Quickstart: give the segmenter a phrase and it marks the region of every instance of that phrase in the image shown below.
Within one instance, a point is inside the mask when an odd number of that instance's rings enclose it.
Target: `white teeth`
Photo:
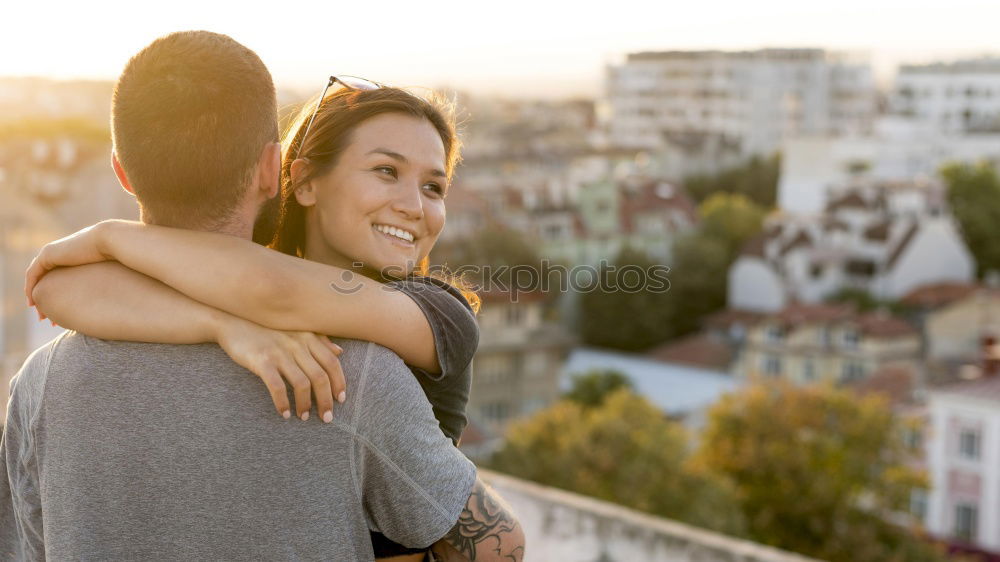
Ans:
[[[383,225],[374,225],[374,228],[379,231],[396,237],[409,242],[412,242],[414,237],[411,233],[391,226]]]

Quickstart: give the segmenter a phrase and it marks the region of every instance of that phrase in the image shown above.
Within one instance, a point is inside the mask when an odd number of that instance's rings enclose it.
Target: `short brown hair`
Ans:
[[[114,150],[137,197],[145,222],[188,228],[205,228],[224,224],[245,195],[265,144],[278,141],[277,102],[271,75],[256,53],[225,35],[206,31],[175,32],[157,39],[130,59],[115,86],[112,103],[112,126]]]

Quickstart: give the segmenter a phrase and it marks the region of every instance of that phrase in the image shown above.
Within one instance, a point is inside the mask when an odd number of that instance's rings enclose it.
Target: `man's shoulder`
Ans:
[[[56,349],[67,337],[71,336],[72,332],[64,332],[31,352],[22,364],[20,368],[10,380],[10,396],[39,393],[43,387],[52,357]]]

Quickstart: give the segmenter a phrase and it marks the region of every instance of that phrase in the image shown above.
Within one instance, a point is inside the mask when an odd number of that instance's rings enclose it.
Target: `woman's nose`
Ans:
[[[423,209],[419,185],[409,185],[398,191],[392,203],[392,209],[397,212],[404,215],[408,218],[415,220],[420,220],[423,216]]]

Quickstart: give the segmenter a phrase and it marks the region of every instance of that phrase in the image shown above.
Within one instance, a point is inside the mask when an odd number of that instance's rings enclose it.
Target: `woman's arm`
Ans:
[[[176,229],[127,221],[112,220],[103,222],[46,246],[29,269],[27,285],[54,267],[115,260],[134,270],[156,279],[198,301],[273,329],[305,331],[372,341],[393,350],[407,363],[431,372],[439,371],[432,332],[425,315],[409,297],[378,282],[347,270],[301,259],[265,248],[250,241],[223,234]]]
[[[307,415],[311,405],[311,391],[315,393],[317,410],[322,418],[331,418],[332,398],[344,391],[344,380],[337,356],[339,348],[325,337],[307,333],[292,333],[270,330],[197,302],[157,281],[114,262],[102,262],[82,266],[56,269],[44,277],[31,291],[39,311],[61,326],[103,339],[180,344],[218,342],[233,360],[259,376],[265,383],[280,414],[290,416],[285,380],[294,388],[297,416]]]

